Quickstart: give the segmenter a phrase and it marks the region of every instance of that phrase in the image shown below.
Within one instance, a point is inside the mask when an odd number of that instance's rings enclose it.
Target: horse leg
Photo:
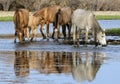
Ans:
[[[71,24],[67,24],[68,32],[68,39],[72,38],[71,37]]]
[[[77,47],[79,47],[80,43],[79,44],[79,40],[80,36],[79,38],[80,34],[80,29],[78,27],[78,31],[76,26],[76,30],[77,36],[76,34],[77,43]]]
[[[46,33],[47,31],[46,37],[49,37],[49,24],[47,24],[47,28]]]
[[[33,41],[34,37],[35,32],[34,34],[34,32],[35,28],[33,27],[31,27],[32,31],[32,34],[31,41]]]
[[[30,30],[27,26],[26,33],[27,31],[27,37],[29,41],[30,35]]]
[[[52,38],[54,39],[55,30],[55,26],[53,29]]]
[[[16,43],[17,33],[17,32],[16,30],[14,35],[15,35],[14,43]]]
[[[77,29],[75,25],[75,24],[72,25],[73,29],[73,46],[77,45],[76,44],[76,38],[77,40],[76,36],[76,32],[77,34],[76,29]]]
[[[56,41],[58,41],[59,33],[60,33],[59,30],[59,24],[56,29],[55,27],[55,37]]]
[[[43,37],[44,40],[46,37],[43,32],[42,30],[43,28],[42,29],[43,25],[41,25],[40,30],[41,33]]]
[[[87,46],[88,40],[88,30],[86,28],[85,35],[85,46]]]
[[[26,27],[24,30],[24,38],[27,37],[29,41],[29,29]]]
[[[64,39],[66,39],[66,25],[62,25],[62,32],[64,36]]]
[[[33,37],[35,38],[35,42],[37,38],[37,29],[36,27],[33,31]]]

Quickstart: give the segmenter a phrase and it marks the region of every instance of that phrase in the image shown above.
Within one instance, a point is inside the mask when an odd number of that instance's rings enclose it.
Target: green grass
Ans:
[[[12,21],[13,19],[13,17],[12,16],[8,16],[6,17],[0,17],[0,21]]]
[[[98,15],[96,16],[97,20],[119,20],[120,19],[120,15]]]
[[[120,28],[114,28],[110,29],[106,29],[106,35],[116,36],[120,36]]]
[[[120,20],[120,15],[98,15],[96,16],[97,20]],[[11,16],[7,16],[5,17],[0,17],[0,21],[12,21],[13,19],[13,17]]]

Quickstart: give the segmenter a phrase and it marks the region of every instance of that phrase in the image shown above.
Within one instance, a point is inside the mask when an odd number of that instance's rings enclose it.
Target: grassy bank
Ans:
[[[5,17],[0,17],[0,21],[12,21],[13,19],[13,17],[11,16],[7,16]]]
[[[98,15],[96,16],[97,20],[120,20],[120,15]]]
[[[120,28],[115,28],[111,29],[106,29],[106,35],[116,36],[120,36]]]
[[[120,15],[96,15],[97,20],[120,20]],[[7,16],[5,17],[0,17],[0,21],[12,21],[13,19],[13,17],[11,16]]]

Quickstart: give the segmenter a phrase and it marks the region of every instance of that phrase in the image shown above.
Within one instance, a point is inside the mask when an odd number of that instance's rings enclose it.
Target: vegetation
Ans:
[[[5,17],[0,17],[0,21],[12,21],[13,19],[13,17],[11,16],[7,16]]]
[[[120,36],[120,28],[114,28],[110,29],[106,29],[106,35],[115,36]]]
[[[98,15],[96,16],[97,20],[118,20],[119,19],[120,21],[120,15]]]
[[[74,8],[72,9],[80,8],[90,10],[105,11],[120,11],[120,0],[0,0],[0,10],[4,10],[8,11],[7,10],[9,11],[14,10],[18,7],[23,7],[30,10],[30,11],[34,11],[46,6],[57,5],[64,6],[68,6]]]
[[[97,20],[120,20],[120,15],[98,15],[96,16]],[[12,21],[13,19],[13,17],[11,16],[7,16],[5,17],[0,17],[0,21]]]

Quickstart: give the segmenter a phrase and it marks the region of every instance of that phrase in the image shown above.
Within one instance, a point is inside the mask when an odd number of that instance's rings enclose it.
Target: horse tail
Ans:
[[[58,24],[59,20],[58,22],[59,18],[59,15],[61,11],[61,10],[60,8],[56,14],[55,13],[55,18],[54,23],[55,21],[54,25],[56,29]]]
[[[19,9],[17,9],[16,12],[16,28],[18,28],[19,30],[20,26],[20,18],[18,17],[20,17],[19,13]]]

